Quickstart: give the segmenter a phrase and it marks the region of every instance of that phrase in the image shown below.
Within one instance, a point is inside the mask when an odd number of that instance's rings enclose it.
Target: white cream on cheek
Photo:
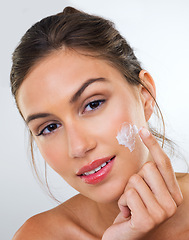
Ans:
[[[116,137],[117,140],[120,145],[124,145],[125,147],[129,148],[130,152],[132,152],[134,150],[135,146],[135,142],[136,136],[138,133],[138,129],[136,125],[132,125],[128,123],[124,122],[122,125],[121,129],[118,133]]]

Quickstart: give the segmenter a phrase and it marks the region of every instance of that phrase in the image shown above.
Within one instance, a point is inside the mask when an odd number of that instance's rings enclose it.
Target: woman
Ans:
[[[170,160],[159,145],[154,135],[165,140],[166,138],[148,127],[148,122],[154,110],[156,93],[154,81],[148,72],[142,69],[131,48],[125,40],[114,27],[112,23],[104,19],[84,13],[67,6],[62,13],[43,19],[26,32],[13,55],[13,64],[11,74],[11,86],[18,108],[46,162],[75,189],[81,193],[51,210],[37,215],[29,219],[15,235],[13,239],[98,239],[109,240],[164,239],[189,239],[189,193],[187,186],[189,179],[188,174],[176,179]],[[125,138],[120,140],[120,134],[123,130]]]

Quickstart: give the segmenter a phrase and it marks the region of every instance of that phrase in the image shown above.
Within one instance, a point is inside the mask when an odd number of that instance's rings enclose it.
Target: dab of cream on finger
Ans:
[[[130,151],[131,153],[135,148],[135,143],[136,135],[137,135],[139,131],[136,125],[132,125],[128,123],[124,122],[122,125],[121,129],[118,133],[116,137],[116,140],[117,138],[119,144],[124,146],[128,148]]]

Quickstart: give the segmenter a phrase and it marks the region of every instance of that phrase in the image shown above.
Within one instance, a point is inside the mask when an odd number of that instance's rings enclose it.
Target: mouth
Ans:
[[[96,160],[90,164],[85,166],[79,170],[80,171],[76,174],[86,183],[91,184],[96,184],[102,181],[108,174],[111,171],[115,157],[115,156],[106,158]]]

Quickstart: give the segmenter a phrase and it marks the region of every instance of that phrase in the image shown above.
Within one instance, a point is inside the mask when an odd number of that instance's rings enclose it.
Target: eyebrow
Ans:
[[[26,119],[26,123],[27,125],[30,121],[41,118],[45,118],[50,116],[53,114],[45,113],[37,113],[35,114],[29,115]]]
[[[95,82],[100,81],[105,82],[103,81],[108,81],[107,79],[100,77],[102,78],[95,78],[89,79],[85,82],[82,84],[82,85],[73,96],[70,101],[70,103],[72,103],[76,102],[81,95],[88,86]]]
[[[95,82],[100,81],[105,82],[103,81],[108,81],[107,79],[100,77],[102,78],[95,78],[89,79],[81,85],[81,86],[76,92],[73,96],[70,101],[70,103],[73,103],[78,100],[78,99],[84,91],[88,86]],[[32,121],[40,118],[45,118],[53,115],[49,113],[35,113],[37,114],[32,114],[27,117],[25,121],[26,121],[26,125],[27,124]]]

